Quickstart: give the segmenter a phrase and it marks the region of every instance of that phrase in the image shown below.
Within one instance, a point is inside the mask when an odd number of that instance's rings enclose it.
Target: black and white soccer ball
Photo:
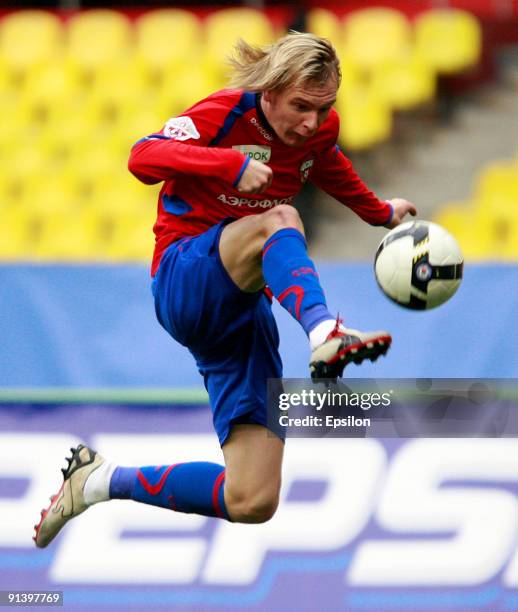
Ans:
[[[456,240],[440,225],[426,221],[411,221],[400,225],[389,232],[382,240],[377,250],[374,264],[376,280],[385,295],[402,307],[415,310],[424,310],[434,308],[449,300],[457,290],[461,282],[463,270],[463,257]]]

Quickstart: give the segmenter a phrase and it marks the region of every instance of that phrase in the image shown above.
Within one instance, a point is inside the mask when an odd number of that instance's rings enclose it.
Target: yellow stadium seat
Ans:
[[[227,57],[231,54],[238,37],[253,45],[265,45],[271,43],[275,37],[272,25],[263,12],[249,8],[229,8],[215,11],[206,18],[205,23],[206,34],[205,61],[210,72],[215,74],[223,82],[229,72],[227,64]]]
[[[341,88],[339,91],[336,106],[341,118],[340,141],[346,149],[354,151],[366,150],[388,139],[392,129],[392,116],[388,106],[373,89],[362,86],[351,88]]]
[[[372,83],[374,88],[385,101],[395,110],[406,111],[428,102],[434,98],[436,91],[436,80],[435,73],[426,65],[416,57],[409,57],[382,63],[373,70]]]
[[[35,233],[34,230],[33,217],[29,211],[23,208],[13,206],[2,214],[2,223],[0,223],[0,261],[5,261],[25,259],[30,259],[31,255],[32,241]]]
[[[17,83],[11,72],[9,65],[5,58],[0,54],[0,104],[3,98],[10,95],[16,94],[20,86],[20,83]]]
[[[111,235],[106,248],[106,253],[109,258],[116,261],[134,261],[149,262],[152,256],[155,242],[152,229],[154,221],[154,214],[152,215],[143,212],[130,215],[120,216],[113,226]]]
[[[307,17],[307,30],[312,33],[320,37],[330,40],[337,48],[341,47],[342,41],[342,29],[340,21],[336,14],[329,10],[321,8],[316,8],[309,11]]]
[[[38,10],[26,10],[9,13],[0,20],[0,55],[12,71],[23,75],[25,71],[34,65],[52,62],[61,55],[63,44],[63,28],[60,19],[52,13]]]
[[[79,12],[68,22],[68,55],[71,61],[81,68],[88,77],[98,69],[113,62],[121,62],[130,58],[132,53],[133,31],[129,18],[119,12],[107,9],[98,9]]]
[[[476,218],[473,204],[468,201],[452,202],[441,207],[434,217],[434,221],[442,226],[452,234],[458,242],[462,253],[465,259],[471,261],[478,261],[488,259],[490,256],[491,246],[490,237],[486,227]]]
[[[30,141],[27,134],[23,134],[27,141],[19,144],[12,152],[10,157],[3,160],[2,170],[9,185],[7,188],[12,191],[12,198],[20,197],[26,186],[32,177],[39,177],[49,172],[49,160],[41,150],[33,145]],[[3,187],[7,186],[4,183]]]
[[[517,231],[518,223],[518,164],[511,160],[503,160],[494,162],[486,167],[479,176],[475,186],[475,206],[474,210],[476,222],[482,227],[488,241],[487,255],[499,259],[516,259],[518,255]]]
[[[476,17],[468,12],[455,9],[435,9],[420,14],[415,20],[415,43],[416,51],[431,68],[441,74],[454,74],[471,68],[477,64],[481,56],[482,38],[481,27]]]
[[[96,259],[107,261],[149,261],[152,255],[154,244],[154,235],[152,229],[155,218],[154,207],[149,205],[138,210],[121,211],[110,208],[90,207],[85,209],[82,222],[86,232],[89,236]]]
[[[411,26],[404,14],[394,9],[386,8],[367,8],[350,14],[344,21],[342,53],[363,71],[369,72],[382,62],[397,60],[407,55],[411,49]]]
[[[203,44],[203,31],[199,20],[193,12],[180,9],[160,9],[145,13],[136,22],[136,45],[137,57],[151,73],[160,78],[170,76],[170,84],[175,80],[175,71],[196,64],[200,57]]]
[[[18,107],[17,111],[21,125],[34,124],[40,127],[50,122],[57,122],[67,116],[75,101],[78,97],[77,81],[73,73],[67,69],[64,62],[56,62],[51,64],[41,65],[28,71],[25,81],[19,92]]]
[[[67,181],[72,185],[74,196],[86,206],[100,193],[109,189],[112,183],[128,172],[126,165],[114,156],[112,151],[98,143],[97,146],[91,146],[76,153],[67,166],[62,172]]]
[[[501,200],[510,204],[514,202],[514,206],[518,208],[518,163],[513,160],[504,160],[494,162],[486,167],[481,173],[478,178],[475,189],[476,198],[480,201],[482,206],[485,199]]]
[[[473,202],[468,205],[456,203],[444,206],[437,216],[437,222],[444,226],[458,238],[462,251],[467,259],[515,261],[518,259],[518,162],[511,160],[501,160],[489,164],[480,174],[476,182]]]
[[[28,180],[28,188],[18,200],[17,206],[25,208],[30,211],[36,216],[44,218],[44,217],[62,213],[67,213],[77,209],[77,202],[74,196],[71,184],[65,180],[61,173],[57,172],[50,172],[45,175],[35,175]]]
[[[160,130],[169,116],[166,112],[161,112],[157,110],[158,100],[154,100],[154,104],[146,108],[141,106],[133,112],[125,115],[117,126],[112,135],[112,139],[109,145],[109,150],[113,152],[117,159],[122,159],[123,166],[126,166],[131,148],[136,142],[142,138]]]
[[[156,95],[155,106],[156,110],[163,119],[163,124],[171,117],[180,114],[195,103],[211,94],[221,85],[214,76],[204,70],[201,66],[188,71],[178,73],[174,78],[175,83],[173,88],[166,84],[164,88]]]
[[[84,222],[84,216],[80,211],[72,210],[58,212],[42,217],[38,234],[32,246],[32,253],[38,260],[53,261],[82,261],[95,257],[95,242]]]

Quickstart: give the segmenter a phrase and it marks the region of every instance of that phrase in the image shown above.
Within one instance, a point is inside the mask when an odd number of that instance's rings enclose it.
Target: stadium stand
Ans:
[[[168,8],[141,12],[134,16],[105,8],[76,12],[64,19],[52,12],[25,9],[5,14],[0,20],[0,109],[11,118],[0,136],[2,210],[9,211],[9,227],[0,229],[0,258],[7,259],[22,256],[15,246],[24,244],[11,234],[31,236],[33,258],[65,260],[78,258],[147,260],[151,219],[154,208],[151,196],[125,171],[128,149],[138,137],[157,130],[165,120],[226,83],[225,59],[238,34],[250,42],[264,45],[286,30],[264,13],[250,8],[233,8],[211,11],[202,19],[192,11]],[[467,70],[480,60],[482,34],[476,18],[462,11],[431,10],[419,15],[413,24],[402,11],[386,8],[363,8],[343,15],[318,7],[307,13],[307,29],[331,38],[343,59],[343,83],[336,106],[342,115],[341,143],[349,153],[368,151],[391,138],[394,114],[422,107],[436,97],[438,75]],[[123,201],[128,218],[106,220],[100,213],[108,202]],[[146,222],[145,231],[131,225]],[[65,233],[69,238],[56,238]]]
[[[474,186],[472,196],[468,201],[446,204],[437,214],[437,221],[452,232],[456,236],[465,255],[470,259],[491,260],[515,260],[518,256],[518,160],[499,160],[491,163],[481,170]]]

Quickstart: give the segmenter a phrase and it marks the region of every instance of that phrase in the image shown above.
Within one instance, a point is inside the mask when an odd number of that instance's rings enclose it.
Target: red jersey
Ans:
[[[309,180],[354,211],[371,225],[387,225],[392,215],[392,206],[378,199],[363,183],[336,144],[339,131],[339,116],[333,109],[315,134],[298,147],[290,147],[280,141],[262,113],[259,94],[237,90],[222,90],[197,103],[180,116],[169,120],[161,132],[150,135],[137,142],[132,149],[128,165],[131,172],[145,184],[164,183],[159,195],[157,220],[154,227],[156,242],[151,273],[155,274],[164,251],[173,242],[185,236],[198,235],[225,218],[238,218],[263,212],[281,204],[291,204],[305,181]],[[260,194],[252,195],[240,193],[236,187],[250,159],[261,161],[272,168],[273,179],[269,188]]]

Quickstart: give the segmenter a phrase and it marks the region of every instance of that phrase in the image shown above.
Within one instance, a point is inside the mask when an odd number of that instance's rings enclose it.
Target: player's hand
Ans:
[[[243,193],[250,194],[256,194],[264,192],[271,184],[273,177],[273,173],[271,168],[261,162],[251,159],[250,160],[237,186],[237,190]]]
[[[416,217],[417,211],[415,205],[408,201],[404,199],[400,198],[395,198],[390,200],[386,200],[393,206],[394,211],[392,219],[390,223],[385,226],[390,229],[397,227],[403,221],[405,216],[409,214]]]

